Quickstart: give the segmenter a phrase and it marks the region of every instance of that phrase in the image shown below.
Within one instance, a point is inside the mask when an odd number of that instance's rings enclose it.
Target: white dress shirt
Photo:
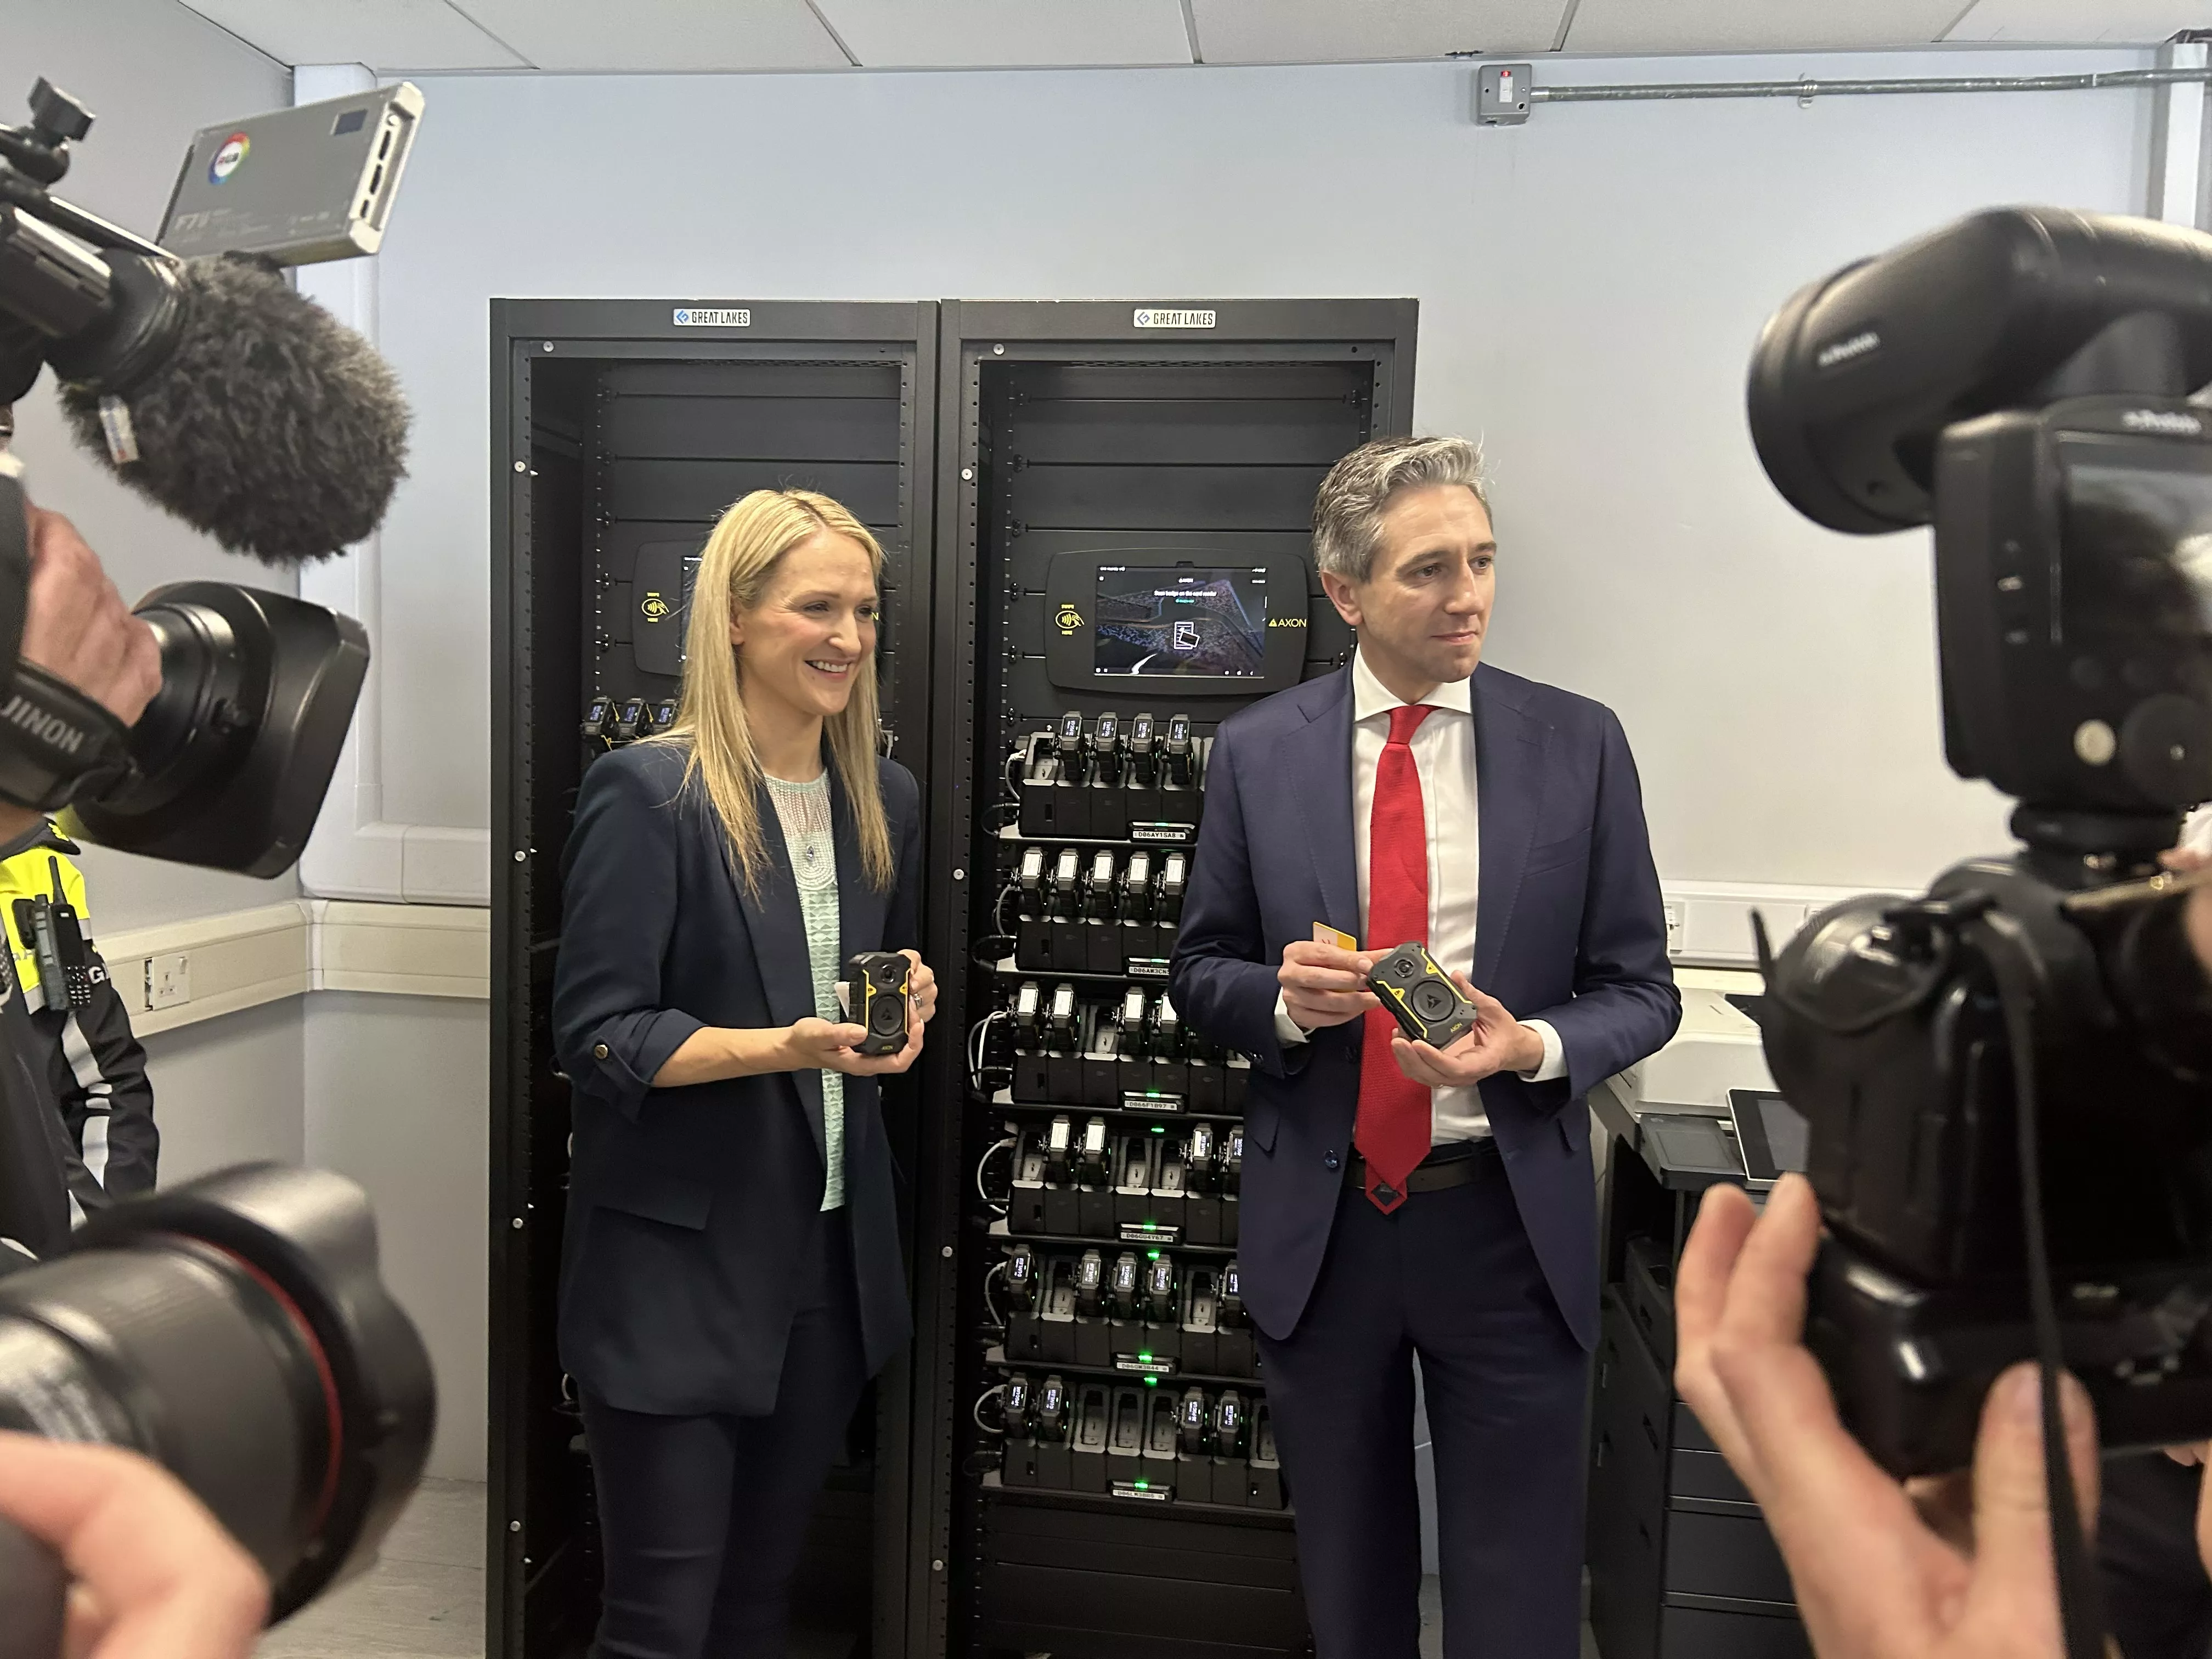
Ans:
[[[1437,686],[1425,701],[1433,708],[1409,739],[1421,787],[1428,866],[1428,948],[1445,969],[1472,975],[1477,926],[1480,870],[1479,805],[1471,679]],[[1389,738],[1390,711],[1404,704],[1371,671],[1361,652],[1353,662],[1352,812],[1362,942],[1372,948],[1387,951],[1405,941],[1367,939],[1370,861],[1370,835],[1376,769]],[[1432,1090],[1431,1145],[1487,1137],[1492,1130],[1477,1086]],[[1567,1074],[1562,1042],[1547,1021],[1522,1021],[1543,1040],[1543,1058],[1536,1070],[1518,1074],[1528,1081],[1550,1081]],[[1303,1044],[1310,1036],[1291,1016],[1279,993],[1275,1021],[1278,1038],[1287,1046]]]

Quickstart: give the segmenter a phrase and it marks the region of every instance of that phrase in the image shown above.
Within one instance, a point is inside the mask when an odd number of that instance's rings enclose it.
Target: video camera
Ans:
[[[44,812],[70,806],[69,826],[120,849],[270,877],[297,860],[325,794],[366,672],[369,646],[360,623],[290,596],[212,581],[156,589],[138,608],[161,648],[162,686],[131,728],[67,683],[20,658],[31,576],[28,525],[9,408],[51,365],[76,435],[136,489],[229,548],[283,566],[327,555],[374,532],[402,470],[408,416],[391,373],[366,343],[292,289],[268,253],[338,258],[376,245],[421,98],[405,85],[256,118],[196,139],[169,216],[209,257],[185,259],[50,194],[93,118],[41,79],[28,125],[0,129],[0,798]],[[128,1447],[155,1458],[191,1489],[269,1575],[279,1619],[368,1563],[422,1472],[434,1413],[434,1389],[421,1338],[378,1279],[374,1228],[362,1192],[337,1176],[250,1165],[112,1207],[80,1228],[58,1258],[33,1266],[1,1249],[0,1328],[0,1427]],[[42,1659],[62,1650],[67,1580],[53,1553],[0,1522],[0,1659]],[[16,1056],[0,1091],[9,1126],[54,1112]],[[302,179],[343,185],[337,204],[277,199]],[[365,155],[355,183],[301,163]]]
[[[46,812],[73,807],[72,830],[123,850],[267,877],[290,867],[302,851],[331,776],[368,667],[369,644],[359,623],[285,594],[210,581],[158,588],[139,607],[161,647],[163,686],[132,728],[61,679],[19,659],[29,573],[20,465],[5,453],[13,404],[51,365],[76,438],[134,488],[228,548],[283,567],[326,556],[373,532],[403,471],[408,414],[391,372],[368,343],[289,287],[273,257],[324,258],[362,251],[380,239],[421,96],[405,85],[255,118],[223,137],[212,128],[189,153],[169,218],[202,255],[186,259],[51,194],[93,121],[82,106],[41,78],[32,90],[32,122],[0,130],[0,799]],[[177,205],[217,191],[257,211]],[[314,228],[306,240],[272,238],[272,223]],[[358,151],[364,176],[344,170]]]
[[[1895,1474],[1951,1470],[1970,1462],[1983,1398],[1999,1371],[2026,1358],[2072,1369],[2089,1390],[2108,1446],[2154,1446],[2212,1436],[2212,995],[2183,935],[2183,903],[2196,881],[2161,872],[2185,808],[2212,796],[2212,411],[2187,398],[2212,379],[2212,237],[2143,222],[2032,208],[1986,212],[1802,290],[1765,325],[1749,376],[1750,427],[1768,477],[1801,513],[1829,528],[1867,535],[1933,522],[1945,750],[1953,770],[2014,796],[2015,853],[1960,863],[1917,898],[1869,894],[1822,910],[1775,957],[1761,931],[1765,1053],[1780,1089],[1810,1121],[1809,1174],[1829,1229],[1811,1285],[1808,1334],[1854,1434]]]

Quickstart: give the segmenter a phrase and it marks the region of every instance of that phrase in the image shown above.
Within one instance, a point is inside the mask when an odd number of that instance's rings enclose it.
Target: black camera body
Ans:
[[[868,1057],[898,1054],[907,1047],[912,961],[901,952],[874,951],[855,954],[846,965],[852,1020],[866,1028],[867,1034],[854,1052]]]
[[[1407,942],[1375,962],[1367,983],[1410,1042],[1425,1042],[1442,1050],[1475,1028],[1477,1017],[1475,1009],[1420,942]]]
[[[2204,649],[2212,570],[2212,422],[2182,399],[2111,395],[2068,398],[2040,410],[2007,410],[1958,424],[1943,433],[1936,453],[1937,585],[1947,757],[1954,770],[2022,800],[2121,814],[2162,814],[2212,796],[2212,742],[2207,742],[2207,711],[2212,711],[2212,659]]]
[[[1959,864],[1917,900],[1869,895],[1823,910],[1775,957],[1760,938],[1765,1052],[1778,1086],[1810,1124],[1809,1174],[1829,1229],[1809,1292],[1808,1333],[1853,1431],[1892,1473],[1916,1475],[1967,1464],[1987,1386],[2008,1365],[2040,1355],[2073,1369],[2090,1391],[2107,1445],[2176,1443],[2212,1436],[2212,1007],[2181,927],[2188,881],[2160,872],[2185,808],[2212,796],[2212,417],[2185,396],[2212,377],[2212,236],[2041,209],[1985,213],[1801,291],[1766,326],[1750,375],[1751,426],[1769,477],[1799,510],[1827,527],[1862,534],[1933,522],[1946,756],[1954,770],[2015,797],[2016,854]]]
[[[1900,1474],[1950,1468],[1969,1460],[1984,1394],[2000,1370],[2034,1352],[2023,1217],[2014,1050],[2003,1000],[2033,983],[2033,1051],[2043,1219],[2065,1361],[2088,1389],[2107,1444],[2150,1446],[2199,1437],[2212,1423],[2212,1094],[2200,1069],[2212,1010],[2185,1006],[2189,962],[2177,905],[2139,902],[2123,888],[2060,888],[2032,854],[1959,865],[1916,902],[1866,896],[1816,915],[1771,964],[1765,1052],[1779,1087],[1810,1123],[1808,1170],[1831,1230],[1812,1285],[1807,1340],[1828,1371],[1845,1419],[1879,1462]],[[1846,1008],[1880,1014],[1870,1021],[1837,1018]]]

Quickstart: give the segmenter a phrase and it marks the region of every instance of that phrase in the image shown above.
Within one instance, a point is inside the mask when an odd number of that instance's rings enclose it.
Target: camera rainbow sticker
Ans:
[[[216,151],[210,164],[208,176],[210,183],[218,185],[226,181],[244,161],[251,147],[250,137],[240,131],[228,137]]]

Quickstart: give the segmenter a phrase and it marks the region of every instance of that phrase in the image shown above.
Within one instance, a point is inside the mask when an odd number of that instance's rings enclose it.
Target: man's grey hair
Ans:
[[[1457,436],[1419,437],[1401,436],[1371,441],[1344,456],[1330,469],[1317,494],[1313,520],[1315,550],[1320,570],[1362,584],[1369,579],[1382,538],[1382,519],[1393,495],[1402,489],[1442,484],[1465,485],[1488,509],[1489,489],[1479,443]]]

